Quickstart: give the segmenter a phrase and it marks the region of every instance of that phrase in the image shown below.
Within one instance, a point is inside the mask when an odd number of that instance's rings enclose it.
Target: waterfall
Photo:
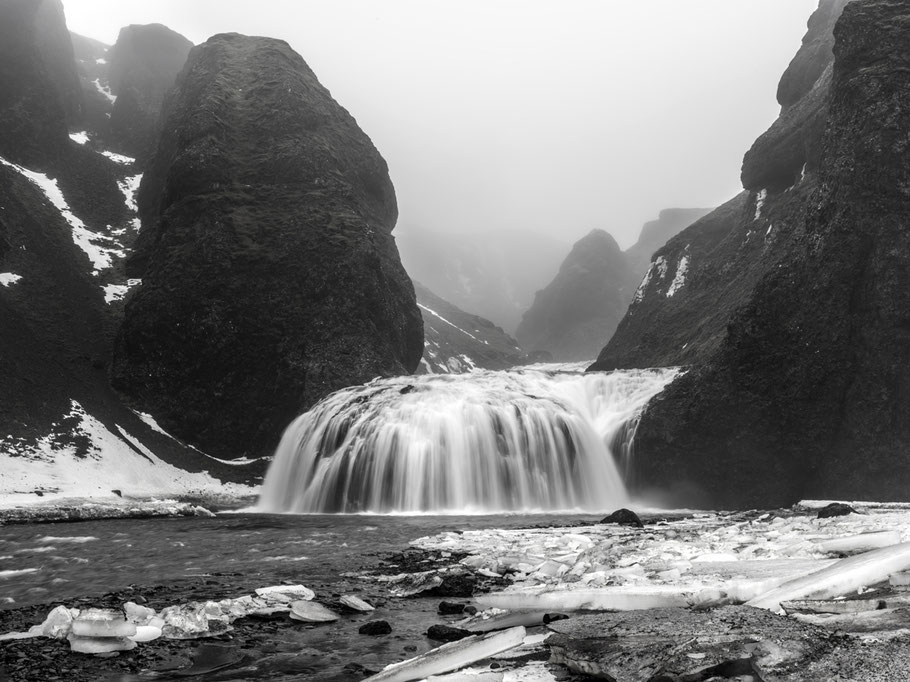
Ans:
[[[552,365],[504,371],[480,371],[459,375],[434,375],[380,379],[331,394],[293,422],[285,432],[263,483],[258,511],[303,513],[416,512],[491,513],[513,511],[603,510],[622,506],[628,498],[611,447],[637,418],[645,404],[679,373],[674,369],[633,370],[586,374],[576,368]]]

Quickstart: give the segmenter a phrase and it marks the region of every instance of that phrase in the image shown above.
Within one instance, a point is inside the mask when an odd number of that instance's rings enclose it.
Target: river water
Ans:
[[[383,558],[408,548],[410,540],[444,531],[492,528],[516,528],[540,525],[569,525],[592,520],[592,515],[378,516],[224,514],[214,518],[183,518],[16,525],[0,527],[0,610],[36,604],[72,604],[76,598],[98,596],[133,585],[137,596],[157,585],[178,585],[214,579],[245,587],[244,592],[288,580],[313,587],[319,599],[347,593],[356,594],[377,605],[375,613],[342,617],[337,623],[313,625],[289,622],[275,629],[267,644],[249,650],[253,662],[247,667],[205,676],[205,680],[360,680],[344,668],[352,662],[375,670],[438,646],[424,635],[429,624],[453,622],[457,617],[440,617],[436,611],[441,598],[389,599],[386,586],[360,574],[384,567]],[[394,629],[391,635],[378,638],[357,633],[364,621],[386,619]],[[382,572],[393,575],[401,570],[390,566]],[[146,679],[141,677],[102,678],[113,680]]]

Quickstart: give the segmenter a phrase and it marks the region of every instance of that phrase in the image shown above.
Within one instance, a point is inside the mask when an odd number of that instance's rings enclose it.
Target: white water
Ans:
[[[633,425],[645,404],[678,374],[674,369],[639,370],[586,374],[554,366],[529,369],[382,379],[333,393],[292,423],[285,432],[263,484],[258,509],[265,512],[323,513],[393,512],[480,513],[520,511],[606,510],[626,503],[626,491],[610,446],[619,435],[634,433]]]

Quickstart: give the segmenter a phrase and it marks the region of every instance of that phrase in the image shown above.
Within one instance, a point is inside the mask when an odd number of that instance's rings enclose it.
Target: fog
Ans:
[[[778,114],[775,94],[778,79],[796,51],[817,0],[572,0],[567,2],[518,0],[157,0],[64,0],[68,23],[73,31],[113,44],[120,27],[132,23],[163,23],[197,43],[216,33],[230,31],[282,38],[301,54],[336,99],[353,114],[388,162],[400,204],[399,230],[427,229],[449,232],[531,229],[570,243],[596,227],[610,231],[624,248],[634,243],[642,225],[665,207],[714,206],[738,193],[742,155]]]

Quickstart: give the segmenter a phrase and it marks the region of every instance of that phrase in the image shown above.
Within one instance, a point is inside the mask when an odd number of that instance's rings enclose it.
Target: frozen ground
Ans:
[[[482,573],[502,575],[512,582],[505,591],[481,597],[479,603],[488,607],[562,610],[569,609],[625,609],[747,602],[773,590],[785,582],[828,568],[827,576],[841,557],[877,550],[883,558],[858,571],[846,588],[835,580],[820,597],[847,597],[834,591],[851,589],[861,593],[876,583],[887,582],[890,572],[910,569],[906,542],[910,539],[910,506],[854,503],[860,513],[825,519],[816,518],[821,502],[805,502],[789,513],[737,513],[703,512],[684,519],[661,521],[640,528],[612,525],[595,525],[573,528],[551,528],[452,532],[418,539],[413,544],[425,550],[469,553],[460,563]]]

